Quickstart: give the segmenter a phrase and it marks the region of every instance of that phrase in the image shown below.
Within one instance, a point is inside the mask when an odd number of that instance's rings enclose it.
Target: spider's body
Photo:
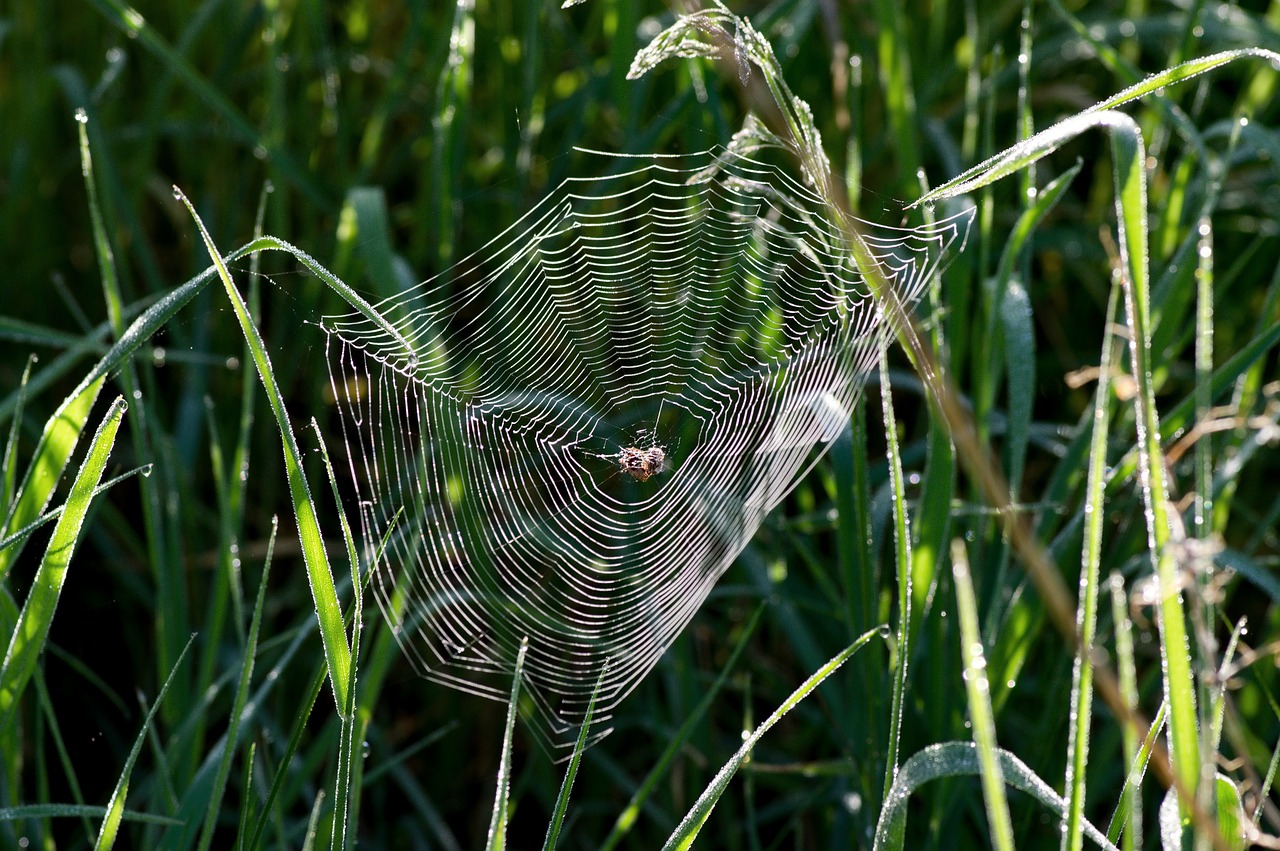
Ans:
[[[627,447],[622,449],[616,457],[621,471],[642,482],[666,469],[666,462],[665,451],[660,447],[654,446],[646,449],[635,447]]]

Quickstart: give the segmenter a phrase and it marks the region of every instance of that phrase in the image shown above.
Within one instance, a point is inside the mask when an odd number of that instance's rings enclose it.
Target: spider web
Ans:
[[[721,149],[685,158],[654,156],[609,159],[622,172],[598,180],[569,179],[485,248],[436,277],[374,307],[403,340],[361,314],[324,317],[331,382],[360,502],[366,552],[376,553],[372,588],[400,644],[421,675],[465,691],[505,701],[521,640],[529,639],[524,678],[550,744],[571,743],[598,683],[595,729],[658,661],[762,522],[849,422],[849,415],[889,329],[818,196],[756,150]],[[969,213],[908,230],[860,225],[901,300],[915,304],[946,247],[968,230]],[[625,468],[628,462],[655,461],[642,473]]]

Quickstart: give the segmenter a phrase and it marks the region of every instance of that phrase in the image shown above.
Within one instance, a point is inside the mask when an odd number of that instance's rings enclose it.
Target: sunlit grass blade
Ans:
[[[904,763],[878,822],[873,847],[877,851],[902,851],[905,845],[905,833],[908,804],[914,792],[928,782],[947,777],[980,775],[984,771],[977,746],[970,742],[945,742],[930,746],[915,754]],[[1049,785],[1015,755],[1003,749],[997,749],[994,754],[999,766],[1000,774],[1008,785],[1032,796],[1057,818],[1064,812],[1066,801]],[[1083,822],[1085,835],[1099,847],[1108,851],[1118,851],[1113,843],[1091,824]]]
[[[1124,298],[1128,326],[1130,362],[1137,388],[1135,396],[1139,450],[1139,477],[1146,508],[1148,542],[1161,590],[1157,610],[1166,693],[1170,708],[1169,730],[1174,773],[1192,796],[1201,774],[1198,721],[1187,631],[1175,561],[1169,549],[1168,488],[1151,372],[1148,219],[1144,144],[1138,126],[1128,118],[1115,124],[1110,132]],[[1183,801],[1183,816],[1189,818],[1188,802]]]
[[[1092,431],[1084,507],[1085,525],[1077,620],[1079,643],[1074,659],[1066,781],[1068,803],[1066,829],[1062,839],[1062,849],[1077,851],[1083,847],[1083,823],[1086,784],[1085,778],[1092,718],[1093,686],[1093,653],[1096,630],[1099,587],[1101,580],[1102,541],[1105,513],[1105,476],[1107,464],[1109,413],[1112,392],[1111,371],[1113,342],[1110,333],[1105,333],[1101,351],[1092,420]],[[1113,285],[1106,314],[1108,327],[1117,310],[1119,287]]]
[[[486,841],[486,851],[498,851],[506,847],[506,832],[509,815],[509,795],[512,749],[516,717],[519,712],[519,702],[524,663],[528,649],[528,638],[521,641],[514,668],[512,689],[508,705],[501,755],[496,783],[495,800]]]
[[[333,577],[314,505],[302,466],[302,460],[265,345],[243,300],[233,282],[222,258],[190,201],[175,187],[175,195],[184,203],[197,226],[235,312],[243,333],[252,348],[254,361],[278,425],[284,450],[287,476],[310,586],[314,600],[336,705],[340,713],[345,713],[349,705],[347,692],[349,687],[351,656]]]
[[[951,550],[952,570],[955,585],[964,669],[963,673],[968,699],[968,712],[977,753],[992,846],[999,851],[1014,851],[1013,836],[1005,790],[1005,781],[998,761],[994,721],[990,701],[990,689],[986,674],[985,652],[983,648],[976,601],[969,572],[968,558],[963,543],[957,539],[953,542]]]
[[[1280,62],[1280,54],[1259,47],[1221,52],[1186,62],[1151,76],[1078,114],[1046,128],[1025,141],[987,159],[922,196],[909,206],[915,206],[966,193],[1017,172],[1044,157],[1088,127],[1109,125],[1112,120],[1106,115],[1119,106],[1239,59],[1246,58],[1262,59],[1273,63]]]
[[[717,677],[696,707],[688,713],[684,722],[672,736],[664,749],[617,818],[612,829],[601,845],[601,851],[609,851],[617,846],[634,825],[646,803],[677,756],[686,746],[693,729],[703,719],[715,700],[719,697],[728,678],[758,627],[766,607],[766,603],[760,603],[742,629],[738,640]]]
[[[878,628],[865,633],[824,665],[791,694],[779,707],[746,738],[742,746],[718,772],[701,794],[663,846],[664,851],[691,847],[714,807],[726,790],[731,779],[744,762],[762,736],[792,709],[803,700],[873,637],[880,633]]]
[[[1167,719],[1167,701],[1162,701],[1148,731],[1131,764],[1117,807],[1107,828],[1107,838],[1113,842],[1118,841],[1122,833],[1128,831],[1131,841],[1126,841],[1126,848],[1135,847],[1140,843],[1141,837],[1135,833],[1141,825],[1140,813],[1141,793],[1140,785],[1149,763],[1154,748]]]
[[[135,740],[107,807],[105,817],[95,844],[95,851],[105,851],[112,848],[117,837],[129,789],[131,775],[152,722],[157,711],[162,704],[169,688],[173,683],[177,669],[181,664],[195,637],[193,634],[175,660],[175,668],[170,673],[152,705]]]
[[[243,645],[243,656],[240,675],[225,735],[226,743],[209,798],[205,817],[197,848],[204,851],[211,847],[218,814],[236,753],[245,706],[249,696],[266,593],[267,583],[274,551],[278,523],[273,519],[257,597],[248,633]]]
[[[19,700],[43,650],[62,589],[95,489],[104,471],[127,405],[122,397],[117,397],[108,410],[92,441],[66,501],[66,506],[54,529],[12,633],[0,672],[0,736],[5,735],[16,715]],[[74,444],[77,434],[64,434],[59,445]],[[58,448],[51,446],[48,453],[55,454]]]
[[[89,413],[102,387],[103,379],[99,379],[81,387],[64,401],[47,421],[26,472],[16,490],[16,498],[8,512],[0,537],[6,537],[34,521],[46,507],[69,459],[75,448]],[[6,575],[21,552],[23,546],[19,543],[0,550],[0,575]]]
[[[886,346],[882,346],[879,360],[881,397],[889,467],[892,504],[891,512],[894,532],[895,574],[897,582],[898,622],[893,660],[894,667],[892,703],[883,789],[886,798],[898,769],[898,750],[904,706],[908,684],[909,643],[911,631],[912,565],[910,525],[906,502],[902,465],[897,436],[897,424],[892,399],[892,387],[888,370]]]

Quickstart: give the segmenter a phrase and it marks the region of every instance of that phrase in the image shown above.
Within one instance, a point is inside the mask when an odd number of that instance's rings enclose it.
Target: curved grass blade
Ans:
[[[772,714],[753,731],[740,748],[719,771],[667,840],[663,847],[664,851],[690,848],[715,805],[727,789],[729,782],[748,757],[755,745],[767,731],[814,690],[872,638],[881,632],[878,628],[866,632],[824,665],[791,694]]]
[[[1049,127],[1024,141],[974,166],[917,199],[908,208],[963,194],[1019,171],[1050,153],[1088,127],[1104,124],[1110,119],[1100,117],[1119,106],[1242,58],[1262,59],[1273,63],[1280,63],[1280,53],[1260,48],[1245,48],[1222,52],[1185,62],[1150,77],[1075,115]]]
[[[93,439],[68,496],[65,509],[54,529],[12,633],[0,671],[0,736],[7,731],[16,713],[20,697],[35,668],[45,643],[73,554],[96,487],[102,476],[127,405],[123,397],[117,397],[108,410]],[[68,435],[59,446],[73,445],[77,435]],[[100,383],[91,388],[95,397]],[[55,454],[59,448],[53,447],[49,451]]]
[[[111,798],[105,810],[105,816],[95,846],[95,851],[106,851],[114,845],[122,819],[125,813],[124,806],[127,796],[131,774],[154,717],[175,677],[177,671],[195,638],[193,633],[184,648],[178,655],[173,668],[149,710],[126,761]]]
[[[190,201],[178,188],[174,187],[175,196],[185,205],[196,224],[234,310],[244,335],[252,350],[255,364],[277,422],[285,454],[286,472],[306,568],[320,626],[325,655],[337,709],[345,717],[349,704],[348,697],[351,657],[336,589],[314,503],[302,467],[301,456],[264,342],[217,249]]]
[[[932,745],[915,754],[904,763],[891,793],[881,813],[873,845],[874,851],[900,851],[904,848],[907,806],[914,791],[929,781],[953,776],[975,776],[982,772],[977,747],[974,743],[953,741]],[[994,752],[1005,784],[1032,796],[1056,816],[1063,814],[1066,801],[1016,756],[1000,748]],[[1099,847],[1108,851],[1118,851],[1115,845],[1089,822],[1083,822],[1085,834]]]
[[[495,801],[485,847],[489,851],[498,851],[505,847],[506,829],[508,818],[509,802],[508,798],[511,772],[511,758],[515,720],[518,713],[520,690],[523,673],[524,662],[528,649],[528,641],[526,637],[521,643],[514,669],[512,690],[509,702],[504,734],[502,751],[497,779]]]

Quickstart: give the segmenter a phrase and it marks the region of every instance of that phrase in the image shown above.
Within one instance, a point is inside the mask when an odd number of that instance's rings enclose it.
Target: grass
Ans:
[[[0,318],[0,521],[0,847],[354,847],[578,847],[871,848],[1047,847],[1240,847],[1253,832],[1280,833],[1270,789],[1280,757],[1277,672],[1280,376],[1280,148],[1275,101],[1280,3],[1155,3],[1047,2],[818,3],[734,3],[771,47],[747,84],[709,60],[666,61],[628,81],[631,58],[674,18],[660,5],[589,0],[573,8],[482,0],[471,6],[180,3],[141,11],[116,0],[92,0],[51,28],[52,3],[19,4],[0,16],[5,303]],[[685,634],[615,715],[613,734],[557,766],[534,745],[521,713],[417,681],[379,617],[364,609],[361,567],[328,452],[341,464],[317,318],[369,303],[478,249],[564,177],[598,166],[574,149],[679,152],[726,142],[750,106],[797,140],[806,165],[830,157],[832,214],[911,224],[971,202],[979,213],[968,249],[945,268],[900,344],[888,350],[845,434],[752,541]]]

